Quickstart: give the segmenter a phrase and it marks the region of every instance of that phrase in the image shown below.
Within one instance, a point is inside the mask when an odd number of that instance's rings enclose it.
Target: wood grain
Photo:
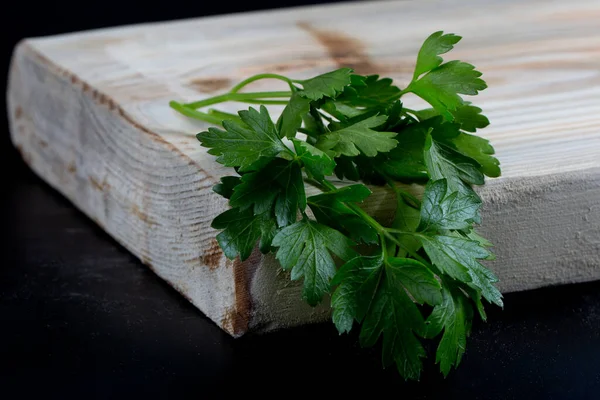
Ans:
[[[238,337],[249,330],[263,331],[328,318],[328,302],[314,309],[300,301],[300,288],[281,272],[272,257],[256,254],[245,263],[226,261],[215,242],[210,221],[227,206],[210,189],[225,171],[199,145],[193,135],[207,126],[183,117],[168,108],[168,100],[187,102],[208,97],[257,72],[277,72],[301,79],[344,65],[364,74],[378,73],[392,77],[400,87],[409,81],[419,46],[430,33],[441,29],[464,37],[450,56],[476,64],[490,87],[476,98],[492,122],[481,134],[493,141],[504,174],[478,189],[485,201],[482,232],[495,243],[498,261],[488,264],[501,278],[500,287],[505,292],[600,278],[600,23],[600,2],[588,0],[565,2],[528,1],[479,2],[439,0],[349,3],[129,26],[25,40],[17,46],[12,60],[8,96],[12,140],[31,168],[230,334]],[[383,218],[393,209],[393,194],[377,188],[368,207]],[[264,80],[253,85],[253,90],[278,90],[282,84]],[[230,103],[219,108],[233,113],[245,105]],[[418,100],[407,98],[407,105],[420,106]],[[282,109],[273,106],[274,117]]]

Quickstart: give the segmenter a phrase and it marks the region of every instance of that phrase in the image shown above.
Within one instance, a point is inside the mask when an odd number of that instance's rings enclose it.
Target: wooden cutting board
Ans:
[[[475,64],[490,87],[476,99],[492,123],[480,133],[495,145],[504,174],[478,189],[484,201],[482,233],[494,243],[497,260],[487,265],[499,275],[501,291],[508,292],[600,278],[600,1],[574,0],[570,2],[438,0],[346,3],[130,26],[23,40],[15,49],[10,72],[8,93],[11,136],[14,143],[33,170],[231,335],[238,337],[248,331],[263,331],[326,319],[329,315],[328,303],[313,309],[302,302],[298,284],[290,282],[271,256],[256,254],[244,263],[226,260],[214,239],[216,232],[209,227],[211,220],[226,208],[226,203],[210,189],[225,173],[193,136],[208,126],[177,114],[167,106],[170,100],[187,102],[211,96],[258,72],[275,72],[302,79],[345,65],[362,74],[377,73],[392,77],[401,88],[408,83],[421,42],[437,29],[455,33],[464,38],[448,56]],[[369,207],[383,216],[393,207],[393,194],[378,188]],[[280,82],[266,81],[254,84],[252,90],[281,90]],[[221,108],[232,113],[245,106],[229,102]]]

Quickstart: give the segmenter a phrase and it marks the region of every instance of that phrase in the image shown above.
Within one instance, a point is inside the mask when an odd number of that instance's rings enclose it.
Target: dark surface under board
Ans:
[[[489,308],[488,323],[476,322],[461,366],[444,380],[430,356],[420,383],[404,383],[393,369],[381,370],[380,349],[360,349],[355,334],[339,336],[332,324],[315,325],[264,335],[232,339],[62,197],[28,170],[9,143],[5,115],[0,120],[0,159],[11,164],[3,169],[0,211],[2,238],[0,253],[0,398],[89,399],[186,398],[203,399],[214,393],[223,398],[235,393],[256,393],[262,397],[288,398],[295,394],[311,400],[320,399],[324,393],[337,393],[339,399],[366,389],[375,397],[447,399],[600,399],[600,282],[567,286],[506,295],[504,310]],[[57,6],[55,2],[11,2],[11,12],[2,13],[4,49],[6,57],[19,38],[110,26],[281,6],[279,1],[259,1],[235,6],[230,3],[210,3],[203,2],[134,6],[126,1],[106,0],[100,3],[84,4],[75,7]],[[320,1],[292,1],[287,6]],[[8,56],[0,71],[5,75]]]
[[[56,192],[18,163],[23,172],[3,185],[0,212],[3,233],[0,276],[0,388],[6,393],[43,394],[44,398],[153,398],[171,396],[201,398],[210,391],[225,395],[233,392],[254,390],[273,394],[299,391],[318,393],[321,384],[336,392],[350,392],[361,388],[379,390],[392,388],[400,398],[489,399],[597,399],[600,392],[600,282],[559,287],[507,295],[504,310],[490,308],[488,323],[476,322],[462,365],[444,380],[430,361],[420,383],[404,383],[393,369],[381,370],[379,349],[360,349],[356,335],[339,336],[332,324],[320,324],[258,336],[232,339]]]

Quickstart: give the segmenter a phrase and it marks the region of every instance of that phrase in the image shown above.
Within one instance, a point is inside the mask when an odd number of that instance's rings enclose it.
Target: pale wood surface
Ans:
[[[419,45],[433,31],[453,32],[465,37],[449,56],[476,64],[490,87],[475,99],[493,123],[480,133],[493,141],[504,175],[479,189],[485,201],[483,231],[496,245],[497,261],[488,265],[500,276],[503,292],[600,278],[600,1],[582,0],[567,2],[531,1],[444,1],[440,0],[350,3],[131,26],[27,40],[19,44],[13,59],[8,93],[12,139],[33,169],[223,328],[237,337],[249,329],[265,330],[327,318],[327,304],[312,310],[301,302],[298,285],[289,283],[269,257],[256,256],[244,264],[225,260],[214,241],[210,221],[227,205],[210,190],[221,175],[231,173],[219,167],[192,136],[207,126],[180,116],[167,107],[168,100],[191,101],[214,95],[253,73],[278,72],[297,78],[308,77],[341,66],[351,66],[359,73],[378,73],[394,78],[401,87],[409,81]],[[369,207],[384,217],[392,206],[389,192],[377,190]],[[278,90],[282,84],[265,80],[252,86],[252,90]],[[233,112],[246,105],[231,103],[220,108]]]

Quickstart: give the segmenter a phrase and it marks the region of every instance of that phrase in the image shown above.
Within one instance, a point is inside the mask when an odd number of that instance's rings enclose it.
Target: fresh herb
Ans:
[[[494,259],[489,242],[476,233],[473,226],[480,223],[481,200],[472,186],[484,184],[484,177],[500,176],[499,163],[488,140],[472,134],[490,123],[480,110],[460,95],[476,95],[487,86],[474,66],[461,61],[444,62],[442,58],[462,37],[437,31],[426,39],[418,54],[412,81],[402,90],[388,78],[359,75],[344,67],[303,81],[274,74],[261,74],[246,79],[227,93],[189,104],[171,103],[172,107],[184,115],[220,126],[197,134],[197,139],[219,163],[234,169],[235,175],[223,177],[213,190],[229,200],[230,208],[215,218],[211,227],[221,231],[216,237],[227,258],[246,260],[257,246],[262,253],[273,252],[292,280],[303,280],[303,298],[314,306],[330,293],[333,322],[341,334],[358,325],[360,344],[371,347],[381,339],[384,367],[394,363],[404,379],[418,379],[426,352],[422,342],[427,339],[440,339],[435,359],[444,375],[458,365],[464,353],[475,309],[486,320],[482,299],[502,307],[502,296],[494,285],[498,280],[481,262]],[[378,221],[360,206],[372,194],[367,185],[387,185],[396,194],[396,213],[391,224]],[[241,89],[259,79],[279,79],[289,87],[289,91],[240,93]],[[202,113],[199,109],[226,101],[261,104],[233,115],[212,109]],[[416,111],[404,107],[401,98],[410,92],[431,104],[431,108]],[[277,120],[273,121],[265,105],[285,106]],[[420,197],[403,189],[401,183],[423,186]],[[323,193],[307,197],[305,185],[313,185]]]

